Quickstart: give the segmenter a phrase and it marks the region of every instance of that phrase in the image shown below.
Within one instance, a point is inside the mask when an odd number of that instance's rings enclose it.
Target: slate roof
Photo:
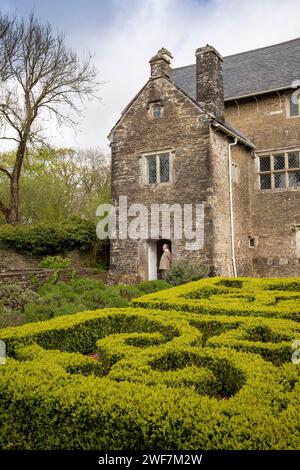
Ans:
[[[224,58],[224,99],[227,100],[249,95],[253,95],[279,89],[290,88],[293,81],[300,80],[300,37],[293,40],[275,45],[249,51],[225,57]],[[181,88],[192,98],[196,99],[196,77],[195,64],[178,68],[172,70],[170,78],[175,84]]]

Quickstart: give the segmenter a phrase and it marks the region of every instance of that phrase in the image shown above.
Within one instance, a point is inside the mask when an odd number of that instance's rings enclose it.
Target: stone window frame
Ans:
[[[288,148],[290,149],[285,149],[273,151],[267,151],[256,154],[257,159],[258,181],[258,188],[260,192],[277,191],[300,190],[300,186],[289,186],[289,174],[295,172],[300,172],[300,148]],[[288,155],[294,153],[299,153],[299,167],[290,168],[289,165]],[[270,170],[261,171],[260,166],[260,159],[264,157],[270,157]],[[275,169],[274,162],[274,156],[284,156],[284,169]],[[265,175],[271,176],[271,188],[261,188],[261,176]],[[284,187],[276,187],[275,180],[275,175],[284,174]]]
[[[255,249],[257,246],[257,239],[255,237],[251,236],[249,236],[248,239],[248,245],[250,249]]]
[[[152,115],[154,118],[160,118],[162,115],[162,107],[160,102],[155,102],[156,103],[152,103],[151,107]],[[157,110],[159,110],[159,113],[157,113]]]
[[[292,119],[296,119],[300,117],[300,95],[298,95],[298,114],[296,115],[291,115],[291,101],[293,94],[293,93],[286,95],[286,110],[287,118]]]
[[[162,100],[157,100],[149,102],[148,108],[148,112],[149,112],[151,118],[156,119],[161,119],[163,115],[163,108],[164,108]],[[160,112],[158,116],[155,112],[155,110],[158,105],[159,107]]]
[[[169,149],[165,149],[167,150],[162,150],[143,153],[141,156],[142,158],[142,180],[144,185],[149,186],[155,186],[168,185],[173,182],[173,150]],[[163,182],[160,181],[160,155],[166,155],[168,154],[169,158],[169,181]],[[156,158],[156,173],[158,177],[155,183],[149,183],[148,165],[148,161],[149,157],[153,157],[154,155]]]

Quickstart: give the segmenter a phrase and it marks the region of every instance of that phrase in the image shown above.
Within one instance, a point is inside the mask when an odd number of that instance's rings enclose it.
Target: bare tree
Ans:
[[[17,48],[18,44],[18,38],[13,34],[13,25],[16,18],[11,18],[7,15],[0,14],[0,80],[3,81],[8,79],[11,75],[11,70],[8,64],[13,58]]]
[[[63,34],[55,34],[50,24],[41,24],[32,14],[28,21],[21,19],[12,21],[6,17],[2,17],[3,27],[0,36],[0,52],[5,59],[3,68],[0,72],[2,80],[0,95],[0,123],[2,132],[0,139],[10,140],[16,143],[16,157],[13,167],[9,168],[0,159],[0,171],[6,175],[10,181],[9,203],[7,205],[0,201],[0,209],[8,223],[15,224],[18,219],[19,195],[19,180],[24,160],[28,146],[36,146],[45,145],[45,141],[42,131],[47,118],[55,118],[59,125],[76,126],[75,116],[80,114],[80,106],[84,100],[95,96],[98,85],[96,81],[97,73],[95,69],[91,64],[91,54],[85,60],[80,60],[77,54],[71,49],[66,46]]]

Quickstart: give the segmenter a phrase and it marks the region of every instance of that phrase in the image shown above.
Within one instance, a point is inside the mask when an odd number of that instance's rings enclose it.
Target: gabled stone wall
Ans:
[[[193,251],[186,250],[184,244],[181,240],[174,240],[172,246],[174,259],[180,258],[187,259],[199,259],[200,263],[212,264],[212,214],[211,209],[207,203],[207,199],[212,189],[209,138],[210,129],[207,115],[200,110],[198,106],[181,93],[177,88],[164,77],[150,80],[144,89],[131,106],[113,132],[112,149],[112,192],[113,202],[117,202],[119,195],[126,195],[128,199],[128,204],[141,203],[150,208],[151,203],[181,204],[205,202],[205,244],[203,250]],[[147,277],[147,241],[121,240],[116,240],[111,242],[111,255],[110,272],[119,278],[124,275],[138,279]],[[155,184],[145,184],[141,164],[143,154],[167,149],[171,152],[172,166],[172,179],[171,183]],[[161,101],[162,111],[161,117],[157,118],[153,117],[149,108],[153,99]]]

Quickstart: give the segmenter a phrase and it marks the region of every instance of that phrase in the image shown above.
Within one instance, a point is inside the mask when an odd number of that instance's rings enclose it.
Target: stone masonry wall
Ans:
[[[253,276],[253,251],[249,246],[249,238],[252,237],[252,210],[249,187],[249,171],[253,157],[251,151],[243,145],[240,145],[232,147],[232,161],[233,165],[232,169],[233,189],[234,220],[235,242],[235,247],[237,263],[237,276]]]
[[[25,255],[9,250],[4,250],[0,249],[0,272],[3,270],[27,270],[34,269],[38,268],[40,263],[44,257],[39,255]],[[78,250],[73,250],[68,252],[63,256],[70,259],[72,267],[78,268],[81,267],[88,267],[94,264],[93,261],[93,252],[81,252]]]
[[[216,270],[216,274],[226,276],[233,276],[233,269],[231,243],[230,220],[229,172],[228,165],[228,146],[232,139],[227,139],[224,135],[217,131],[212,131],[211,138],[211,157],[213,168],[213,190],[210,199],[210,203],[212,208],[213,218],[214,256],[214,265]],[[248,185],[249,149],[239,143],[232,148],[233,208],[237,273],[241,276],[250,276],[252,273],[252,257],[248,245],[248,238],[251,231],[251,222]]]
[[[250,191],[252,218],[252,234],[256,239],[256,247],[252,249],[254,274],[258,276],[300,276],[300,255],[297,251],[296,241],[297,233],[294,227],[300,224],[300,188],[278,189],[261,191],[259,187],[258,166],[258,157],[249,161]],[[226,108],[226,120],[249,137],[256,146],[256,154],[266,154],[283,149],[300,149],[300,117],[289,118],[287,110],[289,94],[281,92],[280,96],[276,93],[257,98],[257,101],[252,98],[234,103],[227,103]]]
[[[300,117],[288,118],[288,104],[290,93],[285,93],[281,92],[280,96],[276,93],[272,93],[254,98],[250,98],[233,102],[225,103],[226,121],[245,135],[256,145],[256,152],[271,149],[278,149],[296,146],[300,146]]]
[[[150,80],[142,92],[132,104],[121,121],[113,132],[112,153],[112,194],[114,203],[120,195],[128,195],[128,204],[141,203],[149,208],[152,203],[180,204],[205,202],[212,189],[211,180],[211,165],[209,153],[209,127],[206,115],[165,78],[158,78],[154,80]],[[136,279],[147,278],[147,241],[142,242],[131,240],[116,240],[111,243],[111,252],[110,275],[119,281],[121,277]],[[170,150],[172,163],[172,179],[171,183],[155,184],[145,184],[143,177],[143,153]],[[201,262],[211,266],[212,262],[212,215],[211,208],[206,203],[205,212],[205,242],[203,250],[193,251],[186,250],[183,242],[177,239],[172,242],[173,259],[197,259]],[[162,107],[162,115],[158,118],[153,117],[149,109],[149,104],[153,99],[160,100]]]
[[[51,279],[55,271],[48,269],[27,269],[29,270],[11,271],[7,270],[7,271],[0,272],[0,284],[18,284],[24,288],[28,288],[35,289],[45,282]],[[63,270],[60,274],[60,280],[66,281],[70,279],[74,276],[74,272],[78,277],[89,277],[95,275],[94,271],[90,268],[80,268],[73,270]]]
[[[253,236],[256,237],[256,246],[253,250],[253,264],[255,275],[260,276],[278,277],[285,276],[300,276],[300,258],[296,256],[296,237],[295,224],[300,225],[300,193],[299,189],[279,189],[267,191],[262,191],[258,188],[257,173],[257,162],[253,159],[250,173],[251,203],[253,212],[252,225]]]

